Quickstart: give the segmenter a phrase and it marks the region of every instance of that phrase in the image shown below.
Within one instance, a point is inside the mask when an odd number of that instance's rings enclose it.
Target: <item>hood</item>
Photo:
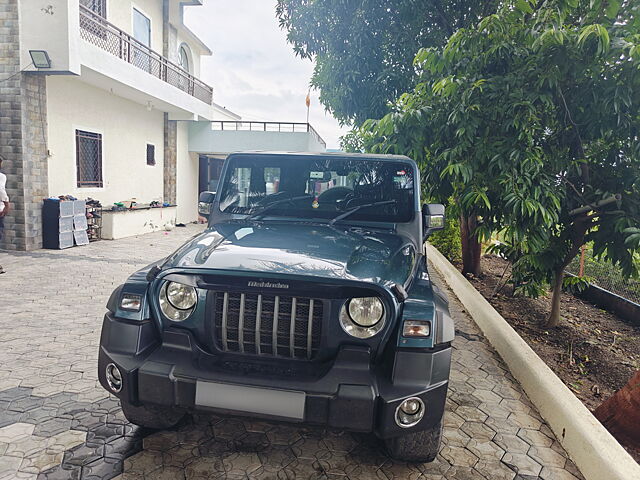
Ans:
[[[373,282],[383,285],[401,284],[406,287],[417,260],[415,247],[408,238],[391,232],[353,231],[343,226],[334,226],[284,223],[221,223],[213,226],[191,240],[167,259],[163,268],[222,270],[240,271],[268,275],[273,274],[323,277],[324,278]]]

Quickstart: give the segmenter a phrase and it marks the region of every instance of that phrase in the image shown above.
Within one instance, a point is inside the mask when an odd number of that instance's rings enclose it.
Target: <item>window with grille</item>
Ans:
[[[80,130],[76,130],[76,153],[77,175],[77,187],[103,187],[102,166],[102,135],[97,133],[89,132]]]
[[[147,144],[146,149],[146,159],[147,165],[151,166],[155,166],[156,165],[155,154],[155,145],[151,144]]]
[[[106,8],[106,0],[80,0],[80,4],[86,7],[91,10],[98,15],[106,19],[107,15]]]

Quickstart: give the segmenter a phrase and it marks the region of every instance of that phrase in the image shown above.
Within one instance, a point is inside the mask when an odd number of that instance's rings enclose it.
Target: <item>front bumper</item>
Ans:
[[[113,362],[123,374],[123,389],[115,394],[122,400],[135,405],[152,404],[294,422],[321,425],[353,431],[372,432],[383,439],[415,431],[430,429],[442,420],[447,391],[451,352],[449,347],[434,351],[398,350],[394,357],[378,366],[371,365],[369,350],[365,347],[343,346],[331,364],[320,367],[321,375],[303,375],[285,368],[258,371],[263,363],[277,364],[277,360],[259,358],[252,369],[241,372],[216,356],[203,350],[187,330],[169,330],[164,332],[161,340],[152,321],[132,322],[118,319],[107,313],[104,319],[99,356],[99,381],[110,392],[105,376],[106,366]],[[395,421],[395,410],[403,400],[412,396],[420,397],[426,406],[425,416],[414,428],[400,428]]]

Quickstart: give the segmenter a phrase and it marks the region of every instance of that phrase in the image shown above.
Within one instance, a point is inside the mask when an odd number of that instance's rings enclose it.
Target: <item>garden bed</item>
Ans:
[[[536,299],[512,295],[512,286],[508,284],[500,288],[509,278],[508,264],[504,259],[491,255],[485,255],[482,260],[483,275],[479,278],[472,277],[468,278],[476,288],[592,412],[599,404],[624,385],[636,370],[640,369],[640,328],[631,325],[615,315],[604,311],[570,294],[562,294],[562,321],[560,326],[549,330],[542,325],[550,309],[550,295]],[[640,461],[640,454],[634,453],[634,458]]]

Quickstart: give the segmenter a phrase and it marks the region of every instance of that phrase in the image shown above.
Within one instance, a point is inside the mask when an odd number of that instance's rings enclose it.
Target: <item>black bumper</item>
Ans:
[[[152,321],[134,322],[118,320],[107,314],[103,324],[99,360],[99,379],[104,388],[111,392],[105,378],[106,366],[110,363],[117,365],[123,376],[123,388],[116,395],[122,400],[135,405],[150,404],[181,407],[187,409],[218,412],[326,426],[354,431],[371,432],[384,439],[413,431],[429,429],[438,424],[443,416],[448,384],[451,349],[397,351],[386,365],[372,366],[368,349],[354,346],[343,347],[330,365],[323,365],[321,376],[303,375],[296,371],[273,369],[261,373],[253,371],[240,372],[234,367],[200,348],[188,331],[165,331],[161,340]],[[220,390],[220,396],[234,392],[234,384],[240,393],[249,391],[260,397],[260,390],[266,391],[259,407],[250,411],[216,407],[217,400],[203,399],[203,391],[207,391],[210,397],[216,397],[216,384]],[[426,407],[425,417],[414,427],[401,429],[395,422],[395,412],[401,401],[410,396],[421,397]],[[289,400],[298,402],[302,395],[301,414],[271,414],[269,406],[264,403]],[[196,393],[200,389],[198,402]],[[282,412],[282,408],[272,410]]]

